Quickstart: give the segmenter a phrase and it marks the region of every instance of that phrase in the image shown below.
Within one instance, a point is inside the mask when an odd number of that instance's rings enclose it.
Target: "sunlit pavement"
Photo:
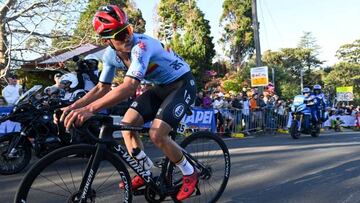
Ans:
[[[317,138],[314,138],[308,135],[304,135],[298,140],[294,140],[288,135],[283,134],[277,135],[272,135],[252,136],[240,139],[232,138],[225,140],[230,150],[232,163],[230,179],[226,190],[219,202],[257,202],[261,203],[266,202],[312,202],[317,203],[322,202],[326,203],[331,202],[360,202],[360,133],[351,131],[337,133],[326,131]],[[2,176],[0,180],[1,191],[0,202],[12,202],[15,192],[20,181],[25,172],[16,175],[6,176]],[[160,155],[159,151],[149,146],[147,150],[154,158]],[[134,202],[144,202],[145,200],[141,197],[136,197]]]

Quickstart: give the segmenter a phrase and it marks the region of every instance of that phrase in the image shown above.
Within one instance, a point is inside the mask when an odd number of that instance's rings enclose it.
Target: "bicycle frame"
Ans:
[[[79,202],[85,202],[93,181],[94,179],[101,161],[103,160],[103,156],[106,151],[110,149],[113,152],[119,155],[120,159],[134,171],[138,175],[142,177],[146,183],[146,185],[151,187],[159,194],[164,195],[175,194],[179,189],[181,185],[176,185],[172,187],[166,187],[166,184],[163,184],[166,178],[169,163],[169,159],[166,158],[164,163],[161,163],[162,167],[159,179],[155,180],[151,175],[152,174],[147,174],[145,169],[132,157],[122,145],[118,144],[113,140],[112,133],[115,131],[127,130],[132,131],[148,131],[150,128],[136,127],[127,126],[119,125],[108,125],[104,124],[101,129],[98,141],[99,141],[96,145],[96,151],[94,156],[91,156],[87,165],[79,190],[81,194]],[[125,194],[130,193],[130,187],[128,182],[124,182]],[[171,139],[175,139],[176,133],[170,133]],[[120,173],[121,178],[126,181],[125,175]],[[139,194],[137,195],[144,194],[140,192],[138,193],[134,193],[134,195]],[[185,151],[187,158],[189,155]],[[192,156],[190,160],[194,160]],[[200,164],[196,161],[195,161],[198,165]]]

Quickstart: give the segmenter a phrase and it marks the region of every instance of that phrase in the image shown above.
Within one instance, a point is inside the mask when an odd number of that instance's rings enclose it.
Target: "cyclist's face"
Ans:
[[[105,39],[105,42],[113,48],[118,51],[127,53],[131,52],[131,50],[133,43],[133,34],[131,30],[126,28],[117,33],[114,34],[113,38],[109,39]]]

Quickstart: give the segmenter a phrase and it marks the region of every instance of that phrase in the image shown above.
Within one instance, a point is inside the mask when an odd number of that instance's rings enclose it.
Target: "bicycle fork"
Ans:
[[[92,198],[94,194],[91,193],[94,191],[88,191],[91,187],[96,174],[99,167],[100,163],[103,158],[104,153],[106,149],[106,145],[104,144],[97,144],[95,155],[90,157],[89,161],[88,161],[84,175],[78,191],[72,198],[74,202],[85,203],[88,197]]]

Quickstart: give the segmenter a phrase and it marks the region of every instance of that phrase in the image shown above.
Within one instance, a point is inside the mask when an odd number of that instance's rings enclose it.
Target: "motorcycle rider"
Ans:
[[[78,99],[85,95],[86,93],[84,89],[78,88],[79,83],[77,78],[76,74],[72,73],[68,73],[61,76],[60,81],[61,89],[63,89],[64,90],[62,94],[62,100],[67,100],[70,102],[76,101]]]
[[[322,93],[322,89],[321,85],[317,84],[313,86],[313,94],[316,98],[317,102],[317,113],[319,120],[319,122],[325,122],[326,102],[325,96],[323,92]]]
[[[305,102],[311,113],[311,119],[313,123],[317,123],[319,121],[318,116],[318,112],[317,101],[316,97],[312,94],[310,88],[306,87],[305,87],[302,92],[305,97]]]

